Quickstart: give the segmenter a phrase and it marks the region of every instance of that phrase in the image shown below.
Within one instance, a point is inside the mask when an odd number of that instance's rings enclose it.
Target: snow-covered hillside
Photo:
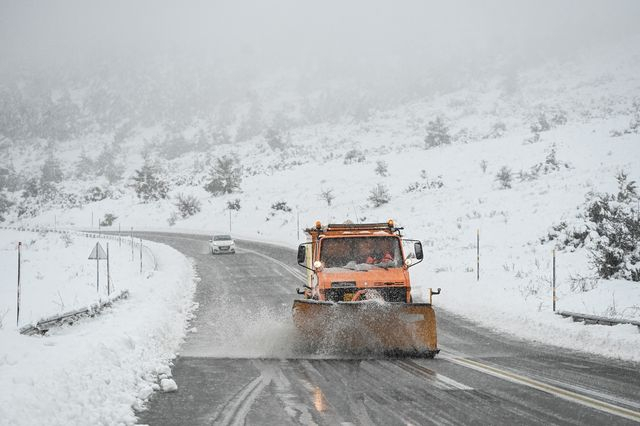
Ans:
[[[170,365],[185,334],[186,323],[190,316],[195,280],[192,264],[180,253],[161,244],[147,243],[158,263],[157,271],[148,251],[143,255],[143,274],[137,259],[131,262],[129,246],[119,247],[118,241],[110,241],[110,253],[112,284],[118,290],[129,289],[129,298],[118,301],[95,318],[85,318],[70,326],[51,329],[45,337],[21,335],[16,327],[16,247],[18,241],[22,242],[22,275],[21,326],[52,314],[67,312],[106,298],[103,287],[100,295],[96,293],[96,262],[86,259],[98,240],[105,247],[105,241],[73,234],[41,233],[6,230],[0,230],[2,275],[0,282],[0,386],[0,425],[56,424],[54,425],[135,423],[134,408],[138,408],[158,386],[157,379],[171,377]],[[102,260],[102,274],[106,273],[106,266]]]
[[[607,45],[576,53],[573,57],[542,64],[533,69],[515,71],[507,77],[460,85],[460,89],[387,110],[369,111],[362,119],[278,128],[242,143],[214,145],[167,160],[160,157],[167,130],[159,127],[135,128],[122,141],[124,178],[109,184],[105,177],[74,178],[84,139],[72,141],[56,153],[68,179],[57,185],[70,196],[52,201],[23,200],[16,192],[7,196],[17,204],[5,215],[10,223],[31,223],[62,227],[96,228],[107,213],[117,217],[111,229],[174,228],[202,231],[229,231],[239,237],[264,239],[294,245],[305,238],[300,229],[319,219],[324,222],[397,220],[410,236],[425,241],[427,261],[414,269],[415,297],[425,297],[428,287],[444,288],[435,303],[487,325],[527,337],[581,349],[593,350],[589,338],[608,339],[612,345],[595,345],[601,354],[638,359],[640,335],[633,326],[594,331],[552,315],[551,270],[553,243],[540,244],[552,226],[575,217],[589,192],[616,191],[616,175],[623,170],[631,180],[640,181],[640,40],[633,38],[615,45]],[[557,252],[558,309],[633,319],[640,318],[640,285],[629,281],[597,279],[588,249]],[[223,156],[233,157],[242,168],[239,190],[216,197],[206,190],[212,165]],[[159,166],[158,178],[167,182],[168,197],[144,203],[132,188],[131,178],[142,166],[145,157]],[[3,161],[26,173],[38,174],[43,153],[28,152],[3,154]],[[196,146],[199,138],[210,139],[212,130],[196,121],[181,132],[178,140]],[[201,210],[188,217],[177,216],[177,195],[197,197]],[[480,281],[476,281],[476,234],[480,234]],[[553,337],[569,329],[574,330],[567,339]],[[380,189],[376,201],[371,198],[374,188]],[[590,286],[575,285],[588,280]],[[95,161],[96,154],[84,153]]]

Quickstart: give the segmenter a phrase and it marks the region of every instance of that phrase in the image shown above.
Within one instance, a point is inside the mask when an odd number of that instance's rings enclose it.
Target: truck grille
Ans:
[[[406,302],[406,287],[378,287],[369,289],[374,290],[380,293],[385,301],[392,302]],[[336,302],[341,301],[345,301],[345,295],[347,300],[350,300],[350,296],[353,296],[359,289],[355,287],[351,287],[349,288],[333,288],[325,290],[325,294],[326,300]]]

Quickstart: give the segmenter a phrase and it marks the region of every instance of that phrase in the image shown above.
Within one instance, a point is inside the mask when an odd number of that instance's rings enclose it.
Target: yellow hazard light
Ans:
[[[321,227],[321,223],[319,220],[315,222],[315,227],[316,229],[320,229]]]
[[[393,228],[394,226],[394,221],[393,219],[389,219],[387,223],[390,228]]]

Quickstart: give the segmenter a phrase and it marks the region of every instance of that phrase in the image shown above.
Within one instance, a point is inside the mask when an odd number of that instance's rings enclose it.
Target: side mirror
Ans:
[[[306,245],[302,244],[298,246],[297,259],[297,263],[300,265],[305,266],[307,265],[302,265],[305,263],[306,257]]]
[[[414,250],[416,257],[417,260],[423,260],[423,250],[421,242],[420,243],[419,241],[414,243]]]

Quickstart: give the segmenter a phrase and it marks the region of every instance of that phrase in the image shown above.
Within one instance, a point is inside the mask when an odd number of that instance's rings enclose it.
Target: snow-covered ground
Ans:
[[[140,274],[139,252],[131,261],[131,245],[113,240],[87,238],[77,234],[41,233],[0,230],[0,263],[3,273],[0,279],[0,314],[2,321],[0,332],[0,412],[0,425],[130,424],[135,422],[134,408],[140,405],[158,385],[158,379],[171,377],[170,366],[184,335],[187,321],[191,314],[192,298],[196,280],[191,262],[181,254],[165,245],[145,242],[148,249],[143,250],[143,270]],[[20,325],[36,321],[42,317],[84,307],[106,297],[106,264],[101,260],[101,292],[96,292],[96,261],[87,259],[97,241],[104,247],[109,243],[111,281],[116,291],[127,289],[130,297],[119,301],[96,317],[83,319],[71,326],[51,329],[45,337],[20,335],[16,327],[16,296],[17,258],[16,247],[18,241],[22,242],[22,293]]]
[[[291,129],[287,136],[289,146],[283,151],[269,149],[262,135],[242,144],[216,146],[214,153],[189,153],[164,164],[166,179],[171,183],[170,199],[143,204],[125,182],[113,188],[115,197],[69,209],[53,208],[32,218],[7,217],[11,222],[86,228],[109,212],[118,217],[113,229],[169,228],[168,219],[176,211],[175,198],[179,193],[195,195],[203,204],[200,212],[185,219],[178,218],[174,229],[205,231],[230,231],[234,236],[279,242],[293,247],[306,237],[298,230],[315,222],[384,221],[392,217],[405,227],[407,236],[424,240],[427,261],[413,269],[416,298],[425,297],[428,287],[440,287],[444,290],[434,303],[492,328],[539,341],[621,358],[640,360],[640,331],[632,326],[605,327],[576,324],[552,314],[551,267],[553,244],[540,244],[551,226],[574,217],[589,191],[615,191],[615,174],[624,169],[632,180],[640,181],[640,133],[628,131],[637,111],[640,88],[640,44],[637,38],[577,54],[573,57],[520,71],[508,90],[499,79],[373,114],[367,121],[312,125]],[[640,320],[640,286],[634,282],[596,279],[587,250],[557,252],[557,309]],[[208,160],[227,154],[237,155],[244,169],[241,192],[215,197],[203,190],[208,178]],[[127,141],[128,175],[141,165],[143,149],[162,129],[140,129]],[[425,150],[425,127],[438,116],[444,119],[453,143]],[[368,198],[376,183],[388,187],[390,202],[375,208]],[[518,174],[543,164],[552,156],[560,167],[520,181]],[[505,166],[514,173],[511,188],[501,189],[495,175]],[[94,180],[67,182],[65,190],[81,192],[96,184]],[[355,148],[365,156],[362,162],[347,163],[344,155]],[[78,141],[76,147],[60,154],[73,164],[84,141]],[[11,159],[18,168],[38,167],[31,157]],[[476,232],[480,233],[480,281],[476,281]],[[550,129],[532,131],[543,114]],[[375,172],[378,161],[387,162],[387,177]],[[239,198],[241,209],[230,213],[226,203]],[[319,194],[332,189],[331,207]],[[290,211],[272,209],[276,202],[285,202]]]

